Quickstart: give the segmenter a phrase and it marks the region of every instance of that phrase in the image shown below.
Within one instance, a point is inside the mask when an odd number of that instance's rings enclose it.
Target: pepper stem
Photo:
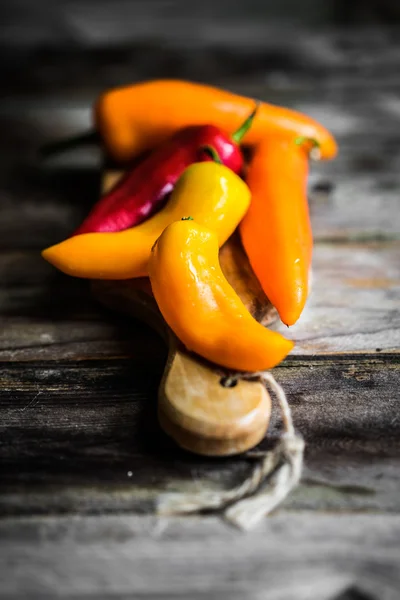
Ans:
[[[100,137],[97,131],[93,130],[89,130],[82,133],[72,137],[57,141],[46,144],[40,149],[41,156],[46,157],[50,156],[54,154],[58,154],[68,150],[77,146],[99,143],[100,141]]]
[[[251,113],[237,130],[232,134],[231,138],[235,143],[239,144],[242,140],[245,135],[252,125],[254,119],[261,103],[260,101],[256,101],[255,106]]]
[[[309,137],[305,136],[300,136],[295,139],[295,144],[301,147],[304,143],[308,143],[311,147],[309,151],[309,157],[315,160],[319,160],[321,155],[320,148],[320,143],[314,138]]]
[[[182,217],[181,220],[184,221],[189,221],[194,220],[193,217],[189,216],[185,217]]]
[[[209,154],[215,163],[219,164],[223,164],[223,163],[217,151],[213,146],[209,145],[206,145],[199,149]]]

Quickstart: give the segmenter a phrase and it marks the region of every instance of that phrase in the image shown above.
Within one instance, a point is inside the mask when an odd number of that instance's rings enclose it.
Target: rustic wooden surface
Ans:
[[[1,206],[0,233],[0,598],[132,598],[217,598],[334,600],[398,599],[400,587],[400,446],[398,408],[400,380],[400,227],[399,220],[400,174],[400,99],[398,77],[399,31],[370,31],[356,35],[348,31],[302,35],[300,44],[275,32],[247,44],[240,35],[238,49],[232,50],[226,40],[205,49],[197,42],[183,51],[175,40],[161,53],[151,43],[105,51],[71,49],[52,53],[17,53],[3,80],[6,91],[0,100]],[[161,491],[227,488],[238,483],[251,468],[246,457],[218,460],[195,457],[177,449],[159,430],[155,416],[155,396],[166,355],[164,344],[147,326],[110,313],[96,305],[85,282],[62,277],[40,259],[39,249],[71,233],[99,191],[99,155],[90,150],[45,164],[38,162],[36,152],[40,144],[88,125],[89,102],[102,86],[162,74],[206,80],[302,109],[323,121],[337,136],[342,151],[336,163],[315,165],[310,180],[310,202],[316,240],[313,291],[304,318],[288,333],[299,340],[296,349],[274,373],[287,390],[296,425],[307,441],[306,464],[302,483],[284,506],[252,533],[243,535],[213,516],[158,519],[153,514],[155,500]],[[277,434],[279,423],[274,413],[270,436]]]

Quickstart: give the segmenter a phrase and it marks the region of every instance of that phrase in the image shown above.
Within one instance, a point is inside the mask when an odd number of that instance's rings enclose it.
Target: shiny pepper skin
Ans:
[[[245,182],[226,166],[212,162],[203,162],[194,164],[187,168],[177,183],[166,206],[159,212],[137,227],[114,233],[90,233],[75,236],[43,251],[42,256],[50,263],[66,274],[81,278],[118,280],[144,276],[148,274],[147,266],[153,244],[169,224],[186,216],[192,216],[199,223],[212,229],[216,232],[220,246],[224,243],[233,232],[247,211],[250,201],[250,192]]]
[[[216,234],[206,227],[191,220],[184,220],[170,224],[162,234],[153,248],[149,264],[149,273],[153,293],[163,317],[173,331],[188,349],[215,363],[234,370],[253,371],[269,369],[280,363],[295,345],[278,333],[268,330],[253,318],[224,276],[219,265],[218,254],[219,241]]]
[[[155,148],[181,128],[194,124],[199,125],[211,123],[225,131],[233,131],[240,120],[244,120],[254,105],[254,100],[217,88],[192,82],[177,80],[152,80],[106,91],[99,97],[94,108],[94,116],[95,126],[101,137],[109,154],[118,162],[126,162],[139,155],[144,151]],[[319,142],[321,159],[331,159],[337,154],[337,145],[331,133],[319,123],[306,115],[287,108],[261,103],[257,114],[257,118],[246,136],[246,144],[253,146],[258,144],[267,137],[280,133],[313,138]]]
[[[195,125],[186,127],[180,130],[154,150],[136,167],[129,169],[113,189],[107,193],[96,203],[91,212],[76,231],[74,235],[92,232],[109,232],[120,231],[139,224],[160,208],[185,169],[194,162],[212,160],[210,154],[204,151],[204,147],[212,147],[216,152],[220,161],[236,173],[241,173],[243,166],[243,157],[239,144],[251,126],[258,108],[257,106],[234,133],[229,134],[212,125]]]
[[[113,189],[100,199],[91,212],[75,232],[75,235],[92,232],[113,232],[123,230],[141,223],[160,207],[187,166],[201,160],[213,160],[210,156],[201,151],[202,146],[213,143],[223,163],[228,165],[234,172],[240,172],[243,164],[243,160],[240,149],[231,142],[227,136],[222,136],[220,130],[214,126],[186,127],[155,150],[140,164],[126,173]]]
[[[252,193],[252,200],[250,208],[240,225],[240,232],[243,244],[253,270],[270,301],[276,308],[283,323],[289,326],[294,324],[300,316],[305,305],[309,291],[309,281],[313,244],[307,197],[307,179],[309,168],[310,141],[305,140],[298,146],[294,138],[282,138],[276,137],[267,140],[257,148],[248,169],[247,181]]]

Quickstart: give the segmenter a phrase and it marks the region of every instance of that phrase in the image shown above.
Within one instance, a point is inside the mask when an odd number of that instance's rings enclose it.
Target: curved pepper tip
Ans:
[[[283,324],[285,324],[288,328],[292,326],[297,322],[301,315],[302,311],[304,307],[297,307],[296,310],[289,310],[279,311],[278,309],[279,316]]]
[[[53,266],[57,267],[57,263],[56,258],[57,254],[56,249],[58,246],[58,244],[48,247],[41,251],[41,255],[43,259]]]
[[[289,340],[283,336],[281,336],[281,356],[276,358],[279,358],[274,366],[278,365],[281,361],[282,362],[293,349],[295,345],[295,341]]]
[[[73,274],[68,271],[66,261],[66,257],[64,254],[64,249],[63,242],[51,246],[41,251],[41,255],[43,259],[56,268],[63,272],[69,274]]]
[[[328,137],[324,144],[320,144],[319,152],[320,154],[319,158],[323,160],[331,160],[335,159],[339,151],[339,147],[335,138],[329,131],[328,133]]]
[[[268,352],[263,355],[258,357],[252,361],[252,365],[247,364],[245,370],[250,372],[267,371],[279,365],[288,355],[294,349],[295,343],[291,340],[289,340],[280,334],[276,333],[274,349],[273,354],[272,352]],[[274,331],[269,333],[275,333]]]
[[[51,251],[54,246],[51,246],[41,251],[41,255],[46,261],[51,262]]]

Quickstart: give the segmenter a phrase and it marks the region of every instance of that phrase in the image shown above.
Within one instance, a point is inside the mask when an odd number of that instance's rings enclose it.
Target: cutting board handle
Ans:
[[[158,415],[161,426],[181,447],[199,454],[214,456],[225,456],[241,453],[253,447],[264,437],[270,420],[271,404],[270,398],[264,386],[258,382],[243,381],[239,377],[205,361],[185,348],[165,323],[151,294],[149,279],[139,279],[124,281],[96,281],[92,283],[92,291],[100,302],[110,308],[145,321],[162,335],[168,345],[169,350],[167,361],[158,394]]]

